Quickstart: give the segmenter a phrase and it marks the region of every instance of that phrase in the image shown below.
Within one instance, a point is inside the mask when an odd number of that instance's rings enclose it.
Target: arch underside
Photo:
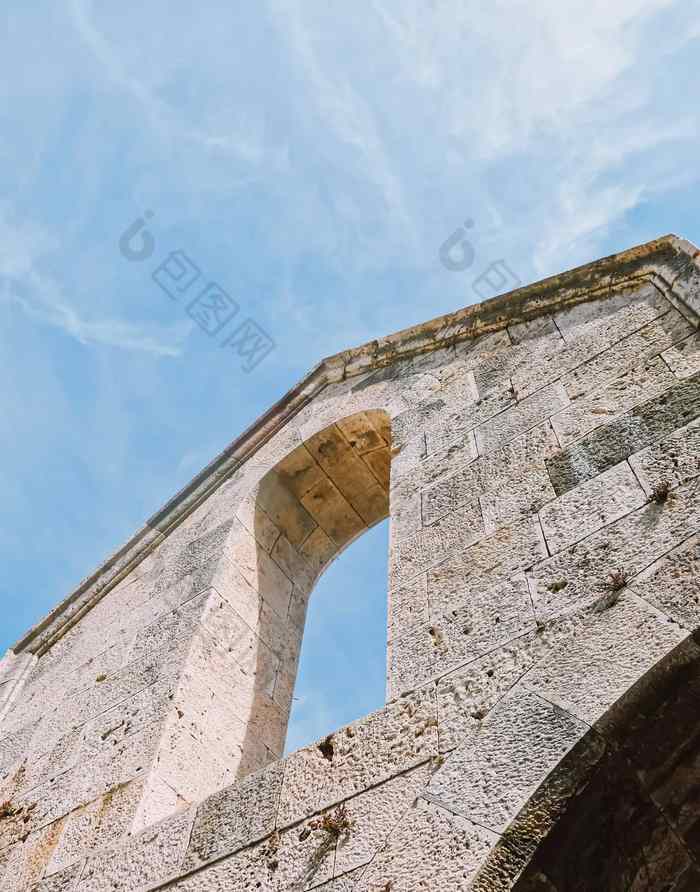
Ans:
[[[369,527],[388,517],[391,433],[387,412],[369,409],[339,420],[315,434],[291,452],[262,479],[256,494],[256,533],[263,534],[270,520],[289,543],[319,574],[345,547]]]
[[[495,847],[475,883],[473,892],[490,892],[508,887],[517,892],[697,892],[700,888],[700,653],[697,634],[685,641],[634,685],[550,774]],[[521,875],[513,884],[502,885],[503,876]]]

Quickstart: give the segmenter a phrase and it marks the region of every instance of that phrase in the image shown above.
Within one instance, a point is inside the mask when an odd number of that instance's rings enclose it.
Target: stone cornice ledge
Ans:
[[[674,235],[669,235],[653,241],[415,326],[325,359],[234,441],[161,509],[120,549],[105,561],[50,613],[13,646],[11,653],[27,652],[40,656],[154,549],[165,537],[283,425],[328,384],[382,367],[402,358],[443,347],[515,324],[561,308],[594,299],[603,292],[643,279],[651,280],[677,308],[697,327],[700,323],[700,251],[692,244]]]

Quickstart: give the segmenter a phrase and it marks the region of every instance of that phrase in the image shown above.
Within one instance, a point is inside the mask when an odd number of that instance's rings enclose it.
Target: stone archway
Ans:
[[[264,754],[257,764],[246,755],[258,749],[261,738],[276,759],[282,755],[305,624],[308,601],[319,576],[346,547],[370,527],[388,517],[391,449],[390,417],[382,410],[367,410],[345,417],[317,432],[294,449],[263,477],[253,493],[252,523],[256,547],[256,571],[260,608],[257,631],[259,640],[251,664],[249,712],[242,741],[241,776],[266,764]]]
[[[700,727],[697,720],[700,709],[700,648],[697,635],[687,638],[634,685],[552,771],[495,847],[473,888],[477,892],[511,889],[516,892],[695,892],[700,888]]]

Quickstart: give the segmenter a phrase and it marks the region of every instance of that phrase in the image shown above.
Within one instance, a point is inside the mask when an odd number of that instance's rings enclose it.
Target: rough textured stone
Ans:
[[[471,820],[497,833],[503,832],[510,822],[550,771],[578,741],[587,730],[587,725],[557,707],[528,692],[517,690],[502,700],[484,719],[478,734],[463,747],[459,747],[449,755],[445,764],[432,778],[428,791],[448,807],[453,807]]]
[[[649,399],[649,396],[659,394],[675,383],[675,378],[661,358],[657,356],[646,365],[633,368],[606,386],[578,400],[566,410],[552,415],[552,424],[562,444],[566,445],[605,423],[610,418],[622,414],[636,405]]]
[[[46,878],[31,887],[31,892],[68,892],[75,889],[84,865],[79,863]]]
[[[351,825],[350,830],[339,839],[336,849],[334,871],[336,875],[343,874],[371,861],[377,851],[381,850],[392,837],[396,828],[413,806],[420,792],[428,783],[431,765],[423,765],[405,774],[400,775],[349,800],[346,804],[347,817]]]
[[[467,889],[481,861],[495,842],[495,835],[472,823],[459,815],[455,815],[431,802],[421,801],[408,813],[384,848],[380,850],[355,887],[356,892],[379,892],[388,887],[414,892],[430,887],[450,892]]]
[[[531,590],[536,614],[542,620],[594,603],[604,603],[616,595],[611,574],[622,573],[625,580],[631,580],[659,558],[689,538],[696,530],[700,521],[700,487],[695,480],[679,489],[662,505],[648,504],[536,565],[532,572]]]
[[[617,291],[599,296],[600,300],[585,302],[572,307],[559,310],[553,315],[558,328],[567,342],[574,342],[583,336],[596,339],[600,343],[608,344],[636,330],[669,310],[669,303],[652,283],[642,282],[621,287]]]
[[[287,757],[278,820],[283,826],[342,800],[425,761],[437,754],[437,719],[434,692],[420,690],[394,701],[366,718],[339,730],[328,738]]]
[[[437,686],[439,726],[439,739],[441,752],[449,751],[477,734],[486,715],[525,674],[528,670],[560,640],[569,636],[571,630],[550,626],[518,637],[442,678]]]
[[[269,768],[248,777],[234,785],[217,792],[198,806],[184,867],[190,869],[213,858],[236,850],[269,834],[274,829],[280,791],[282,785],[283,763],[276,763]]]
[[[429,622],[429,615],[427,589],[427,574],[422,573],[404,585],[389,590],[389,603],[388,607],[389,621],[388,640],[393,640],[404,634],[415,625]]]
[[[522,576],[490,588],[474,592],[466,605],[434,617],[431,625],[420,627],[392,642],[392,694],[411,689],[431,678],[441,676],[455,667],[471,661],[502,644],[535,628],[535,622],[526,578]]]
[[[696,420],[655,444],[639,451],[630,457],[630,464],[644,489],[648,495],[653,494],[656,488],[666,486],[673,488],[685,483],[700,475],[700,420]]]
[[[549,551],[553,553],[581,539],[639,507],[646,501],[646,495],[628,464],[623,462],[544,506],[539,513],[540,520]]]
[[[136,810],[143,793],[143,782],[133,782],[116,788],[88,805],[71,813],[67,819],[46,870],[47,875],[60,871],[67,874],[66,868],[83,858],[91,849],[111,846],[130,831]]]
[[[700,378],[696,376],[671,387],[655,398],[640,403],[632,410],[593,431],[581,440],[565,449],[561,453],[546,459],[554,488],[559,495],[607,470],[632,455],[700,416]]]
[[[527,519],[511,525],[505,526],[461,552],[428,571],[428,594],[430,609],[433,616],[464,605],[474,594],[500,585],[519,572],[532,566],[547,554],[540,526],[537,520]]]
[[[541,423],[570,402],[561,385],[550,385],[528,397],[476,429],[476,442],[480,454],[489,453]]]
[[[483,522],[478,501],[457,509],[424,529],[394,544],[390,557],[390,575],[393,583],[400,584],[437,563],[450,553],[462,552],[479,539],[483,532]]]
[[[551,652],[524,676],[523,682],[527,688],[592,726],[641,675],[688,636],[687,630],[673,623],[630,593],[580,627],[576,635]],[[581,685],[580,680],[585,674],[587,685]]]
[[[661,356],[678,378],[686,378],[700,371],[700,334],[696,333],[665,351]]]
[[[505,384],[499,388],[480,396],[472,402],[459,404],[451,401],[432,413],[425,427],[424,435],[426,446],[425,454],[429,456],[444,450],[454,444],[466,441],[473,442],[469,435],[479,425],[498,415],[515,404],[515,397],[508,385]]]
[[[636,577],[632,586],[633,591],[662,612],[692,632],[700,627],[700,586],[698,582],[700,575],[700,539],[695,534],[677,548],[665,555]]]
[[[484,517],[485,529],[489,533],[499,526],[518,519],[524,513],[532,513],[555,496],[545,464],[547,458],[559,452],[558,442],[550,424],[543,424],[536,427],[490,455],[479,458],[449,477],[424,490],[422,496],[422,514],[424,523],[429,524],[446,513],[478,496]]]
[[[193,817],[192,812],[185,812],[147,829],[120,848],[105,850],[89,859],[76,889],[80,892],[110,892],[115,889],[136,890],[166,879],[180,866],[186,849]]]
[[[562,382],[570,398],[575,400],[623,374],[631,367],[658,354],[671,345],[681,341],[691,331],[691,327],[681,314],[674,310],[670,310],[666,313],[630,335],[618,341],[609,349],[595,355],[581,356],[582,363],[564,378]],[[585,340],[577,344],[582,351],[590,347]]]

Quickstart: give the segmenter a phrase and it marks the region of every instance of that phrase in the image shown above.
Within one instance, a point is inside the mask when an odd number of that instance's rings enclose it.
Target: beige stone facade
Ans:
[[[693,636],[700,624],[700,267],[695,247],[671,236],[327,359],[244,434],[5,656],[0,665],[0,892],[94,892],[171,889],[183,892],[317,889],[324,892],[648,890],[700,891],[700,682],[700,647]],[[321,572],[347,544],[388,515],[390,522],[387,706],[282,759],[308,599]]]

